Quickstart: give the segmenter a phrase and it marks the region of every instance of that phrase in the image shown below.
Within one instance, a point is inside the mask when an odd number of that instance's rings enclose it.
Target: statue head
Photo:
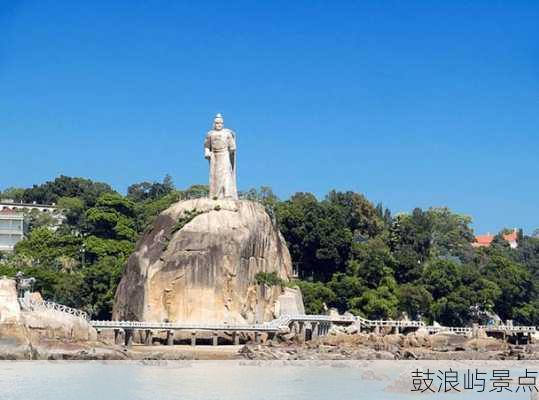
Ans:
[[[223,129],[224,125],[224,121],[222,116],[219,112],[215,117],[213,125],[213,129],[219,131]]]

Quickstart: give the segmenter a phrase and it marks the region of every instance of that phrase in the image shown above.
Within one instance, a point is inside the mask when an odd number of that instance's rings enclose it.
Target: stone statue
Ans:
[[[214,120],[213,129],[208,132],[204,144],[205,154],[205,158],[209,160],[210,167],[209,180],[209,195],[211,199],[216,198],[220,199],[225,198],[238,199],[236,180],[236,148],[235,135],[232,130],[224,128],[224,121],[221,114],[217,114]]]
[[[33,290],[33,287],[36,281],[36,279],[32,277],[28,278],[24,278],[23,272],[17,271],[15,278],[16,286],[18,294],[18,297],[23,298],[27,298]]]

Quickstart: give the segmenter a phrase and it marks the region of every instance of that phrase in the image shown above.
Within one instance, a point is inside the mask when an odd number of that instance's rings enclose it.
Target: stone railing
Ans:
[[[208,193],[182,193],[178,196],[180,201],[186,200],[205,199],[210,199],[210,197]],[[261,200],[253,197],[246,193],[241,193],[241,191],[238,195],[238,199],[243,200],[247,200],[257,202],[261,202]]]
[[[353,323],[358,321],[364,326],[373,327],[377,326],[384,327],[423,327],[425,323],[418,321],[398,321],[388,320],[372,321],[359,317],[344,315],[346,316],[320,315],[284,315],[269,322],[253,324],[243,324],[231,323],[216,324],[197,322],[162,322],[140,321],[91,321],[91,325],[97,328],[158,329],[181,329],[204,330],[217,330],[270,331],[277,331],[288,326],[293,323],[297,322],[308,323]]]
[[[89,317],[87,313],[81,310],[69,307],[64,305],[49,301],[37,301],[29,299],[21,298],[20,297],[19,301],[23,310],[30,311],[53,311],[71,315],[85,320],[89,322]]]
[[[182,330],[218,331],[275,331],[276,327],[270,322],[268,323],[254,324],[221,323],[223,324],[211,323],[185,322],[156,322],[134,321],[100,321],[94,320],[89,322],[94,328],[99,329],[113,328],[116,329],[129,329]]]
[[[209,195],[206,193],[181,193],[179,196],[179,200],[181,201],[185,200],[200,199],[205,199],[209,198]]]

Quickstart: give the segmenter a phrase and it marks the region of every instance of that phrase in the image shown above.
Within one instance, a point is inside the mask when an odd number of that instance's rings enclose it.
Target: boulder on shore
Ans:
[[[39,357],[39,350],[44,343],[64,341],[73,343],[80,342],[95,341],[97,334],[95,329],[89,325],[88,321],[70,314],[59,311],[38,308],[30,310],[21,308],[18,298],[15,280],[7,278],[0,278],[0,359],[26,359]],[[42,298],[35,294],[30,294],[34,298]]]
[[[304,313],[299,290],[284,290],[283,285],[290,280],[292,273],[292,263],[285,241],[261,204],[242,200],[223,199],[219,200],[197,199],[178,202],[160,214],[151,227],[141,238],[129,260],[116,293],[112,319],[122,320],[157,321],[226,322],[259,322],[271,320],[281,313]]]

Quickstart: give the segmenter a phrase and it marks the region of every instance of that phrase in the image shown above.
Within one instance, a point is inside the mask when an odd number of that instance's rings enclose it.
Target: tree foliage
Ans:
[[[288,243],[292,258],[299,270],[301,278],[311,280],[313,286],[306,286],[309,296],[305,297],[306,304],[313,300],[312,309],[320,310],[322,297],[326,306],[338,308],[341,312],[347,310],[372,318],[396,318],[404,313],[408,316],[451,325],[468,324],[477,317],[473,310],[498,313],[502,319],[513,319],[518,322],[538,323],[539,303],[536,285],[539,275],[539,239],[519,234],[519,247],[512,250],[500,234],[489,249],[474,249],[471,244],[474,238],[469,217],[454,213],[447,208],[415,209],[410,213],[393,216],[379,204],[375,207],[358,193],[332,191],[322,202],[309,193],[298,193],[277,205],[279,226]],[[328,287],[332,296],[323,295],[321,285]],[[311,297],[311,293],[320,293],[320,298]]]
[[[300,278],[296,283],[301,288],[307,313],[324,313],[330,307],[375,319],[409,317],[451,325],[469,324],[479,318],[477,310],[497,314],[503,319],[513,319],[516,323],[539,324],[539,237],[518,234],[518,248],[512,250],[500,231],[489,248],[474,249],[470,218],[453,212],[447,208],[413,209],[410,213],[394,215],[380,204],[375,205],[359,193],[332,191],[321,201],[309,193],[297,193],[281,201],[268,186],[241,193],[243,198],[262,203],[286,241]],[[134,248],[136,241],[158,214],[180,199],[208,196],[208,185],[194,185],[182,191],[175,188],[169,175],[160,182],[141,182],[130,186],[125,197],[106,184],[85,179],[60,176],[54,180],[28,189],[9,188],[1,195],[28,202],[57,203],[66,218],[60,228],[42,215],[29,214],[27,218],[28,232],[26,239],[17,244],[14,254],[0,254],[0,274],[14,275],[17,269],[37,278],[36,286],[46,298],[86,310],[98,318],[109,318],[115,291],[127,258]],[[284,286],[284,282],[274,274],[260,274],[255,278],[258,283]],[[195,213],[178,220],[176,228],[180,229]]]
[[[23,200],[28,203],[34,202],[41,204],[45,204],[58,203],[58,200],[63,197],[79,198],[83,201],[86,207],[92,207],[102,193],[113,193],[114,191],[108,184],[100,182],[94,182],[88,179],[73,177],[61,176],[57,177],[54,181],[50,181],[40,185],[35,185],[31,188],[24,191]]]

